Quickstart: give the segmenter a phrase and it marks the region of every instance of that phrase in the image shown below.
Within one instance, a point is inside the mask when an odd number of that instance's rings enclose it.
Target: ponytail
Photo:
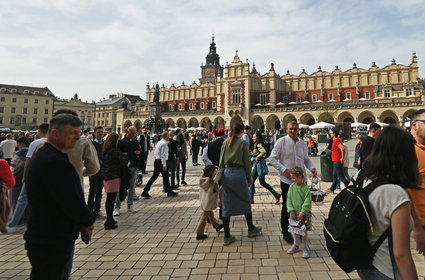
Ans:
[[[243,124],[241,123],[236,123],[233,127],[232,132],[232,136],[229,142],[228,147],[230,149],[233,144],[233,143],[240,133],[243,132],[244,128]]]

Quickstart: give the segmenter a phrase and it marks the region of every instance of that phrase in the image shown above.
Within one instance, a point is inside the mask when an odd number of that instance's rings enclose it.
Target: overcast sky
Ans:
[[[184,81],[187,85],[200,78],[200,66],[205,60],[213,32],[222,64],[232,61],[237,47],[240,59],[255,63],[257,69],[262,75],[270,69],[270,62],[274,62],[276,71],[282,76],[289,69],[291,73],[300,74],[303,68],[309,73],[315,72],[320,64],[324,71],[332,71],[337,64],[341,70],[347,70],[356,62],[358,67],[369,69],[373,60],[380,67],[390,64],[393,58],[400,64],[410,64],[413,50],[418,54],[421,78],[425,64],[425,6],[421,0],[360,0],[356,1],[320,0],[264,0],[217,0],[213,1],[175,0],[167,1],[117,0],[0,0],[0,83],[47,87],[56,95],[62,98],[71,98],[76,92],[84,100],[95,101],[117,92],[141,95],[144,99],[147,82],[178,86]]]

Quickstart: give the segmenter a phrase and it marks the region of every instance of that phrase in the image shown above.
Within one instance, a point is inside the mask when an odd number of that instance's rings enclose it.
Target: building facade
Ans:
[[[108,99],[96,103],[95,114],[95,120],[94,127],[98,126],[102,126],[106,129],[111,128],[115,131],[119,133],[122,131],[123,123],[122,116],[125,112],[125,115],[130,117],[137,111],[145,110],[145,101],[140,98],[140,96],[120,93],[110,95]],[[119,120],[117,116],[117,115],[119,115]]]
[[[56,97],[54,101],[54,112],[61,109],[68,109],[73,110],[77,113],[83,124],[82,126],[82,130],[93,130],[95,122],[95,107],[96,107],[95,103],[85,102],[81,101],[81,100],[76,93],[71,99],[61,99]]]
[[[205,65],[201,65],[201,76],[199,84],[195,82],[189,85],[161,87],[159,99],[163,106],[162,115],[169,127],[182,127],[229,128],[236,122],[248,123],[255,129],[263,127],[269,131],[285,126],[287,122],[294,120],[310,125],[329,118],[336,123],[352,122],[356,121],[367,123],[378,121],[400,125],[404,124],[412,112],[424,106],[424,95],[423,80],[419,80],[419,69],[416,56],[413,52],[411,63],[407,65],[397,64],[394,59],[391,64],[380,69],[374,62],[369,69],[358,68],[355,63],[351,69],[341,71],[337,65],[332,72],[323,71],[320,66],[316,72],[308,74],[303,70],[299,75],[292,74],[288,71],[285,75],[278,75],[272,62],[268,72],[260,75],[255,66],[240,60],[237,51],[231,63],[221,67],[213,38]],[[135,122],[144,122],[149,118],[148,107],[135,112],[122,112],[122,127]],[[146,96],[149,102],[153,101],[154,88],[147,85]]]
[[[46,87],[35,87],[0,84],[0,126],[18,130],[36,130],[41,123],[48,123],[52,117],[54,100],[54,94]]]

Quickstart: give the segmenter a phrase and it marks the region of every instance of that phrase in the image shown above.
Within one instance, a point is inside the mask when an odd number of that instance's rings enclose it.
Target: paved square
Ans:
[[[125,204],[117,218],[119,226],[116,230],[104,231],[103,226],[104,219],[96,221],[93,239],[89,246],[77,240],[73,269],[72,279],[147,279],[151,280],[162,279],[241,279],[245,280],[258,279],[264,280],[281,279],[359,279],[356,273],[347,274],[340,270],[327,253],[322,232],[323,221],[328,212],[333,196],[329,196],[321,203],[313,203],[313,230],[309,233],[311,258],[306,260],[300,253],[289,255],[285,252],[291,246],[283,241],[280,232],[280,206],[273,203],[274,197],[256,182],[256,192],[253,208],[254,223],[263,227],[263,236],[251,239],[247,237],[247,228],[243,216],[231,218],[231,231],[238,241],[227,247],[223,246],[223,233],[218,233],[208,224],[205,232],[210,236],[205,241],[197,241],[195,231],[200,214],[199,204],[198,179],[201,174],[202,166],[196,167],[189,166],[187,176],[188,187],[180,187],[179,196],[170,198],[162,193],[162,178],[158,179],[151,191],[152,198],[148,200],[142,199],[134,203],[141,211],[135,214],[127,212]],[[24,241],[22,237],[26,227],[19,227],[16,234],[0,235],[0,279],[27,279],[30,272],[30,265],[24,249]],[[414,251],[412,242],[412,251],[418,273],[421,278],[425,277],[425,259]],[[271,172],[265,179],[280,193],[279,180],[275,171],[272,167]],[[149,174],[144,179],[143,187],[152,173],[148,168]],[[330,183],[322,183],[322,189],[326,188]],[[85,181],[86,193],[88,190],[88,180]],[[312,160],[319,166],[317,157]],[[136,192],[140,195],[141,189],[137,187]]]

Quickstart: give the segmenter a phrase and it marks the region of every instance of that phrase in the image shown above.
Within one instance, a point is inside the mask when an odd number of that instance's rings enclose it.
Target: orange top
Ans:
[[[310,138],[308,138],[307,141],[308,146],[314,146],[314,140]]]
[[[419,186],[422,190],[411,189],[407,189],[409,193],[416,213],[421,224],[421,225],[425,226],[425,145],[416,143],[415,148],[418,161],[419,177]]]

